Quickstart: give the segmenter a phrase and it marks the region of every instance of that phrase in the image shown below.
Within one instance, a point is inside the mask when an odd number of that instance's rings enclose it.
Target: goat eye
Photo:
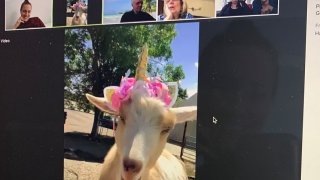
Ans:
[[[125,123],[125,118],[122,116],[120,116],[120,120],[124,123]]]
[[[167,128],[165,129],[164,129],[160,132],[163,134],[169,133],[171,129],[172,128]]]

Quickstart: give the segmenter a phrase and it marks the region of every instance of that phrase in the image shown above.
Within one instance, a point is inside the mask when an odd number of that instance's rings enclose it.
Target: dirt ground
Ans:
[[[100,130],[100,134],[97,139],[93,140],[89,138],[93,122],[93,114],[70,110],[65,109],[65,112],[67,112],[67,117],[66,122],[64,126],[64,180],[93,180],[98,179],[100,172],[103,160],[105,155],[109,149],[114,143],[113,132],[104,128]],[[185,149],[183,157],[186,165],[188,175],[190,180],[195,178],[195,151],[187,149]],[[179,158],[181,147],[170,143],[166,143],[166,149],[173,153],[173,154]]]

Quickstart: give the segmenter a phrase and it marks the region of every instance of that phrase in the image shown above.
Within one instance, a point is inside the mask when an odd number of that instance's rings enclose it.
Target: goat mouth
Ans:
[[[121,180],[127,180],[125,179],[124,179],[121,175]],[[141,180],[141,177],[140,177],[136,180]]]

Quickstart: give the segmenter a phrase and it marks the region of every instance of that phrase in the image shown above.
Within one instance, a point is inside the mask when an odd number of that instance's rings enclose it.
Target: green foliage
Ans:
[[[156,6],[157,8],[156,1],[154,0],[143,0],[143,5],[142,10],[146,12],[156,12]]]
[[[161,24],[159,25],[118,26],[104,27],[92,27],[85,29],[80,29],[74,30],[66,29],[65,35],[65,104],[72,108],[89,112],[93,108],[87,101],[84,94],[89,93],[98,96],[103,96],[103,88],[112,85],[118,85],[122,77],[129,68],[132,72],[133,76],[141,48],[146,43],[149,48],[149,57],[158,59],[162,62],[166,63],[168,59],[172,56],[170,45],[176,34],[173,24]]]
[[[130,76],[134,76],[138,57],[141,51],[141,47],[146,43],[149,48],[149,61],[148,72],[152,75],[160,74],[164,81],[178,82],[186,77],[181,66],[175,67],[167,61],[172,57],[171,44],[176,35],[174,24],[159,24],[155,25],[148,25],[97,27],[89,27],[85,29],[66,29],[65,34],[65,77],[64,81],[65,85],[64,93],[65,101],[65,108],[80,110],[86,112],[95,112],[94,123],[92,128],[91,137],[95,137],[97,133],[97,129],[98,119],[101,113],[98,109],[89,104],[85,96],[86,92],[99,97],[103,97],[103,89],[108,86],[119,85],[122,76],[124,76],[128,69],[132,70]],[[178,86],[178,97],[177,102],[187,98],[187,91]]]
[[[163,78],[165,81],[172,82],[179,82],[179,81],[184,79],[185,77],[185,75],[183,69],[181,65],[174,67],[174,65],[172,64],[167,64],[164,68]],[[188,97],[187,92],[187,90],[181,88],[180,83],[178,86],[178,95],[177,102],[182,101],[182,100],[187,98]]]
[[[185,78],[185,74],[184,74],[182,66],[180,65],[176,67],[175,68],[173,64],[169,64],[165,66],[164,71],[164,80],[165,78],[167,82],[168,81],[174,82],[179,81]]]

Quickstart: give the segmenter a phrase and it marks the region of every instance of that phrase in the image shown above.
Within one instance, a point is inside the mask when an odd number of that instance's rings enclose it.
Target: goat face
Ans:
[[[133,95],[131,98],[121,104],[120,111],[120,118],[115,135],[117,149],[121,159],[122,165],[122,178],[126,180],[138,180],[144,173],[144,169],[149,169],[154,165],[161,154],[167,141],[168,135],[175,123],[175,115],[165,107],[163,103],[159,100],[154,98],[141,96],[137,95]]]
[[[75,17],[77,18],[81,17],[84,12],[85,12],[85,8],[80,6],[77,6],[75,9]]]
[[[86,23],[86,16],[85,14],[87,10],[87,7],[84,5],[80,3],[79,3],[72,5],[72,9],[75,11],[72,21],[72,25],[85,25]]]
[[[171,108],[165,107],[165,104],[157,98],[153,97],[144,96],[137,92],[133,92],[129,98],[121,102],[119,110],[115,111],[109,107],[111,107],[108,94],[108,91],[114,87],[107,87],[104,91],[104,98],[97,97],[87,94],[86,95],[89,101],[102,110],[109,113],[119,115],[120,119],[115,133],[117,161],[117,167],[120,171],[122,180],[138,180],[142,177],[148,177],[148,172],[156,162],[163,151],[168,135],[170,131],[176,123],[182,123],[187,121],[191,121],[196,119],[197,110],[196,106],[192,106],[175,108]],[[112,179],[118,179],[117,175]]]

